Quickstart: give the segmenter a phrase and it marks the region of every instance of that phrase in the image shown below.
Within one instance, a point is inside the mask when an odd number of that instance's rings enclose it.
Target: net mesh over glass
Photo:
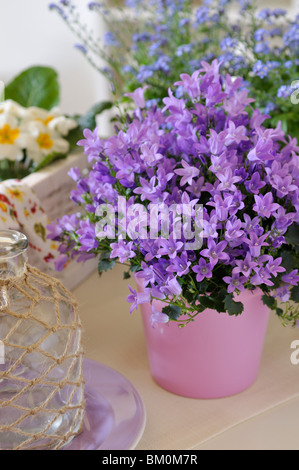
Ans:
[[[84,414],[84,379],[82,371],[83,352],[81,340],[81,327],[76,300],[60,282],[28,265],[23,275],[0,281],[0,449],[22,450],[27,449],[58,449],[70,442],[81,431]]]

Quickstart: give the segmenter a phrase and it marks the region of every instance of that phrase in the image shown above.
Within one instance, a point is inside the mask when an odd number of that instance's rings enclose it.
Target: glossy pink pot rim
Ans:
[[[220,398],[236,394],[248,388],[254,383],[258,376],[270,311],[263,303],[261,299],[262,292],[258,290],[253,293],[248,291],[241,293],[237,300],[244,302],[244,312],[239,317],[232,317],[225,313],[220,314],[213,310],[208,309],[198,315],[193,323],[181,329],[174,321],[167,324],[157,324],[153,329],[150,319],[152,309],[150,304],[140,305],[150,368],[152,376],[159,385],[170,392],[187,397],[196,398]],[[154,306],[160,311],[165,304],[155,301]],[[137,278],[136,280],[138,291],[142,291],[142,286]]]

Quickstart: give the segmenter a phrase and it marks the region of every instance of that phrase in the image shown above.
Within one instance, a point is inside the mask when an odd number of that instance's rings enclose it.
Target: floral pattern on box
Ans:
[[[19,230],[27,235],[29,241],[31,250],[37,252],[44,263],[50,263],[57,255],[57,243],[47,239],[47,233],[46,228],[49,222],[49,218],[41,205],[39,200],[31,188],[21,181],[15,180],[6,180],[0,184],[0,230],[10,229]]]

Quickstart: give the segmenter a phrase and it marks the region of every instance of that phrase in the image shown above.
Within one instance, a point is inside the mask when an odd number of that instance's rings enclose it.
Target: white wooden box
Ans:
[[[80,152],[71,153],[66,159],[61,160],[38,172],[30,175],[24,178],[22,181],[34,191],[51,222],[65,215],[74,213],[78,211],[78,206],[70,199],[70,194],[76,185],[68,175],[69,170],[74,167],[78,167],[82,171],[88,169],[89,164],[85,155]],[[29,263],[60,280],[68,289],[72,290],[97,269],[97,259],[91,260],[84,263],[77,263],[75,260],[70,262],[63,272],[58,272],[53,268],[53,263],[46,264],[39,256],[37,252],[29,249]]]

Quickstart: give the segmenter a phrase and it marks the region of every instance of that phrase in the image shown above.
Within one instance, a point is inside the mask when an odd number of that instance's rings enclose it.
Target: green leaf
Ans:
[[[223,313],[225,310],[225,305],[224,301],[220,301],[216,300],[218,301],[215,300],[215,308],[218,313]]]
[[[279,308],[276,309],[276,313],[280,318],[282,316],[284,312],[283,309]]]
[[[25,107],[36,106],[48,110],[50,110],[59,104],[59,100],[60,90],[57,73],[53,68],[37,66],[36,67],[32,67],[26,70],[19,75],[10,83],[5,87],[5,99],[10,99],[15,101]]]
[[[137,265],[131,265],[130,267],[130,271],[133,273],[135,273],[139,268],[139,266]]]
[[[288,121],[286,119],[282,119],[281,122],[281,127],[282,131],[286,134],[288,133]]]
[[[30,162],[30,165],[25,165],[21,162],[17,162],[11,161],[7,159],[2,159],[4,160],[0,160],[0,182],[9,179],[21,179],[29,175],[33,170],[32,164]]]
[[[271,120],[271,125],[274,127],[276,127],[279,122],[280,121],[281,121],[282,129],[285,132],[287,132],[288,126],[288,122],[293,120],[294,118],[294,113],[292,112],[284,112],[286,113],[281,113],[277,115],[273,118]]]
[[[288,243],[294,246],[298,246],[299,244],[299,225],[296,224],[289,227],[285,236],[287,243]]]
[[[170,319],[173,320],[177,320],[181,315],[181,308],[177,306],[171,305],[167,305],[169,306],[163,307],[162,312],[169,316]]]
[[[208,297],[201,296],[200,298],[200,302],[205,308],[214,309],[215,309],[215,301]]]
[[[103,272],[106,272],[110,270],[115,266],[116,260],[110,258],[110,252],[108,251],[101,254],[98,265],[98,269],[99,275],[102,275]]]
[[[102,113],[106,110],[111,109],[113,105],[113,103],[109,101],[105,101],[96,104],[84,115],[83,115],[78,119],[78,123],[82,130],[83,129],[89,129],[94,130],[96,127],[96,116]]]
[[[186,299],[188,303],[188,304],[193,305],[197,300],[198,295],[197,292],[194,291],[189,288],[185,293],[184,291],[184,296]]]
[[[46,167],[55,161],[61,159],[65,158],[66,156],[65,154],[61,154],[56,152],[52,152],[52,153],[48,155],[34,168],[33,172],[37,172]]]
[[[213,294],[213,298],[215,305],[214,309],[215,308],[216,309],[218,313],[223,313],[225,310],[225,300],[227,293],[227,289],[220,289],[217,293],[217,297],[216,294]]]
[[[244,309],[244,305],[240,302],[236,302],[233,300],[233,296],[232,294],[228,294],[225,298],[225,307],[229,315],[234,316],[240,315],[243,311]]]
[[[199,283],[198,282],[197,287],[199,292],[202,293],[206,293],[208,289],[208,285],[206,281],[203,281]]]
[[[289,272],[296,268],[297,263],[295,258],[291,252],[289,251],[283,250],[280,254],[281,258],[282,256],[282,261],[281,265],[285,268],[287,272]]]
[[[104,272],[106,272],[112,269],[115,265],[115,260],[100,260],[98,264],[98,271],[100,275]]]
[[[272,297],[265,295],[263,295],[262,298],[263,303],[271,309],[274,309],[276,306],[276,300]]]
[[[77,147],[77,144],[79,140],[83,139],[83,129],[79,126],[71,130],[65,138],[69,143],[70,145],[70,150],[71,150]]]
[[[201,313],[206,310],[206,306],[205,308],[204,306],[200,304],[196,306],[196,311],[197,313]]]
[[[291,300],[297,303],[299,303],[299,286],[296,286],[292,288],[291,293],[291,297],[290,295]]]
[[[126,280],[131,278],[131,276],[129,272],[124,272],[123,275],[123,279]]]

